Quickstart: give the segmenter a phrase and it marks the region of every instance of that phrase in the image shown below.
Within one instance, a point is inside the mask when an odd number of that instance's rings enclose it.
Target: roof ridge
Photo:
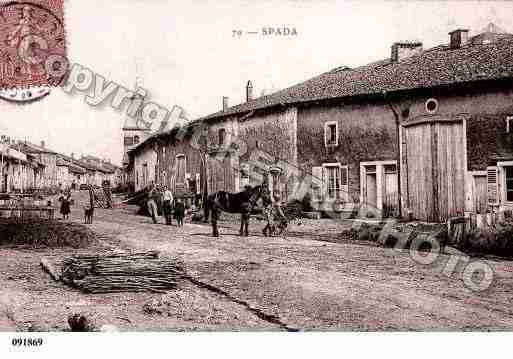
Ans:
[[[397,62],[392,62],[388,59],[380,60],[343,71],[336,68],[280,90],[231,107],[224,111],[220,111],[201,117],[196,121],[201,121],[246,113],[283,104],[294,104],[332,98],[341,98],[375,94],[384,91],[414,90],[420,88],[429,88],[456,83],[496,79],[513,76],[513,40],[512,36],[500,37],[489,43],[475,43],[452,50],[447,44],[441,44],[423,50],[418,54]],[[456,76],[454,68],[459,68],[461,63],[467,68]]]

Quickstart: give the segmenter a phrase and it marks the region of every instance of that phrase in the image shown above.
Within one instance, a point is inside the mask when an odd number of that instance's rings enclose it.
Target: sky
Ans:
[[[184,108],[191,120],[221,110],[223,96],[228,96],[230,106],[244,102],[246,81],[252,80],[255,94],[285,88],[340,66],[354,67],[389,57],[391,43],[401,40],[421,40],[425,48],[448,42],[448,32],[457,28],[469,28],[471,35],[479,33],[490,21],[513,33],[513,1],[469,2],[457,0],[408,2],[392,1],[265,0],[261,1],[207,0],[172,1],[168,0],[67,0],[65,6],[65,22],[68,46],[68,56],[73,63],[79,63],[123,86],[132,88],[139,76],[151,100],[171,110],[175,104]],[[0,101],[0,133],[18,139],[40,143],[41,139],[52,149],[65,154],[89,154],[120,163],[123,155],[122,127],[125,120],[124,114],[109,107],[95,108],[86,103],[82,93],[67,94],[58,88],[40,102],[21,106]],[[262,35],[262,29],[267,27],[295,30],[295,36]],[[233,30],[242,30],[243,36],[234,35]]]

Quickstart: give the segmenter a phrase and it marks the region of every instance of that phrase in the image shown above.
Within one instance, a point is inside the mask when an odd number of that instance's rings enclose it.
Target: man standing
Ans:
[[[150,190],[148,194],[147,208],[149,213],[152,218],[153,223],[156,224],[158,223],[157,219],[158,213],[157,205],[155,199],[156,195],[157,195],[155,187],[156,186],[152,183],[150,186]]]
[[[167,186],[164,186],[163,201],[163,205],[165,217],[166,225],[171,225],[172,219],[172,209],[173,197],[172,193],[168,188]]]

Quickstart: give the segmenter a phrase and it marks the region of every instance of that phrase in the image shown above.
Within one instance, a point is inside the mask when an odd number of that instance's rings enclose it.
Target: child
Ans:
[[[60,211],[63,217],[63,219],[68,219],[69,217],[70,211],[71,197],[69,194],[64,197],[65,196],[61,196],[60,201],[61,199],[61,206]]]
[[[177,199],[176,202],[174,210],[174,215],[178,226],[181,227],[183,226],[183,222],[185,214],[185,206],[181,199]]]

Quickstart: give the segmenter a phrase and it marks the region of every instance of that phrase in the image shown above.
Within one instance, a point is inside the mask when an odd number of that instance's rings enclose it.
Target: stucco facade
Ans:
[[[134,167],[135,191],[138,191],[146,187],[153,182],[156,183],[156,176],[157,154],[153,147],[149,145],[144,144],[139,148],[137,149],[134,155]]]

